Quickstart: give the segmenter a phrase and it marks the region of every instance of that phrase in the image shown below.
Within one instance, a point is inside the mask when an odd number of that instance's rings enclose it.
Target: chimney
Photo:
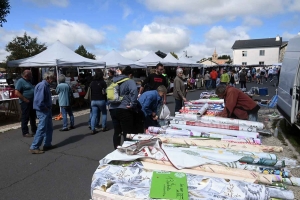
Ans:
[[[278,34],[276,37],[276,41],[280,41],[280,36]]]

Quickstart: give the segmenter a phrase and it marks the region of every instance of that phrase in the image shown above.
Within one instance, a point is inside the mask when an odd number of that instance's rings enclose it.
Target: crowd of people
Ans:
[[[275,78],[278,82],[280,74],[280,68],[276,67],[262,67],[261,69],[257,69],[254,67],[248,69],[242,68],[238,68],[237,66],[237,68],[229,70],[225,69],[219,70],[218,71],[214,68],[210,71],[206,70],[204,77],[205,86],[206,90],[209,90],[210,88],[215,89],[219,84],[224,85],[230,85],[234,87],[239,87],[246,91],[247,88],[246,83],[249,82],[255,82],[258,84],[263,84],[263,82],[272,82]]]
[[[115,149],[121,145],[121,140],[127,141],[126,135],[130,133],[144,133],[149,126],[160,126],[158,121],[160,109],[166,102],[166,97],[168,85],[168,78],[163,74],[164,66],[159,63],[151,74],[142,83],[139,90],[136,83],[132,78],[133,70],[128,66],[121,71],[117,71],[109,70],[108,77],[105,81],[102,69],[96,72],[88,86],[87,98],[90,102],[90,112],[88,123],[92,135],[100,131],[107,131],[107,114],[109,110],[112,121],[114,132],[112,140]],[[50,90],[50,84],[57,79],[52,71],[47,72],[43,74],[43,80],[34,87],[31,83],[32,74],[30,70],[24,70],[22,77],[16,84],[15,93],[19,98],[22,112],[21,124],[23,137],[34,137],[32,144],[29,151],[33,154],[40,154],[55,147],[52,143],[53,126],[52,123],[52,98]],[[220,98],[224,99],[225,108],[218,116],[225,117],[257,121],[257,113],[260,107],[247,95],[241,90],[234,87],[239,83],[246,88],[246,82],[257,78],[257,73],[265,70],[265,73],[271,74],[268,77],[271,82],[275,76],[279,76],[280,72],[274,73],[274,69],[263,69],[257,70],[253,78],[254,70],[249,70],[242,69],[238,72],[235,70],[226,71],[226,68],[221,74],[213,68],[211,72],[206,71],[204,78],[207,89],[209,88],[210,84]],[[61,131],[67,131],[76,127],[72,109],[73,93],[72,89],[66,81],[65,75],[61,74],[58,77],[58,84],[55,91],[58,95],[58,100],[63,119]],[[175,102],[175,113],[179,111],[187,100],[187,88],[183,78],[183,70],[177,67],[176,76],[174,80],[173,95]],[[30,121],[31,133],[29,132],[28,121]],[[38,127],[36,124],[36,116],[39,120]],[[40,148],[44,141],[43,149]],[[68,124],[67,114],[70,120]],[[251,80],[249,77],[249,71],[251,75]]]

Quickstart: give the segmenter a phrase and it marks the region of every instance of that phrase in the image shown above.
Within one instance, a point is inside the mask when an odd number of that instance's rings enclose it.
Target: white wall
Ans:
[[[259,62],[263,61],[265,65],[271,65],[279,62],[279,47],[271,47],[267,48],[261,48],[241,49],[234,49],[233,52],[233,64],[237,64],[241,66],[242,62],[247,62],[247,65],[252,65],[259,64]],[[260,56],[260,50],[265,50],[265,54],[264,56]],[[247,51],[247,56],[245,57],[242,56],[242,51]]]

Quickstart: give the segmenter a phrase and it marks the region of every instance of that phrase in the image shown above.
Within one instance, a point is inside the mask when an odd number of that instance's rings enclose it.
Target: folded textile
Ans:
[[[199,171],[208,172],[216,174],[221,174],[233,176],[232,179],[236,180],[235,177],[250,179],[255,179],[255,183],[261,183],[265,184],[272,185],[272,180],[273,176],[271,175],[261,174],[257,172],[250,171],[239,169],[235,169],[222,166],[214,165],[201,165],[203,166],[199,166],[191,168],[189,169]],[[172,164],[168,161],[161,161],[153,159],[145,158],[144,158],[142,163],[145,162],[153,163],[163,165],[172,166]]]
[[[248,199],[255,200],[266,200],[270,198],[282,198],[283,195],[287,199],[294,199],[293,192],[286,190],[281,190],[277,188],[268,188],[263,185],[261,185],[245,182],[227,179],[215,178],[207,176],[195,175],[187,173],[187,179],[189,195],[189,199],[196,199],[227,200],[227,199],[238,200]],[[143,168],[142,164],[135,162],[131,165],[122,166],[116,165],[100,165],[93,175],[91,187],[92,199],[94,196],[95,190],[129,198],[145,199],[149,199],[150,187],[153,170]]]
[[[233,144],[229,142],[220,140],[205,140],[196,138],[170,137],[161,135],[139,134],[127,134],[127,138],[129,138],[132,140],[146,140],[156,138],[158,138],[164,143],[182,145],[197,146],[208,147],[225,148],[229,150],[231,149],[234,150],[242,150],[254,152],[282,152],[283,148],[282,147],[274,146],[256,145],[248,144],[238,144],[240,143]]]
[[[231,130],[244,131],[253,132],[257,132],[255,127],[241,126],[237,125],[227,124],[214,123],[202,121],[194,121],[182,120],[178,120],[174,119],[176,120],[170,120],[170,124],[174,124],[187,125],[191,126],[208,127],[213,128],[226,129]]]
[[[256,132],[238,131],[234,130],[223,129],[206,127],[202,127],[186,125],[175,124],[171,124],[170,127],[180,129],[186,130],[190,130],[192,135],[196,136],[200,136],[196,133],[200,133],[201,136],[202,131],[203,132],[209,134],[211,133],[224,135],[231,136],[249,138],[256,138],[260,135],[258,134],[260,133]]]

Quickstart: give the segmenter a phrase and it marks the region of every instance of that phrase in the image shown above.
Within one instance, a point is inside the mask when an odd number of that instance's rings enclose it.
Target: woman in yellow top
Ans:
[[[229,84],[230,80],[230,78],[226,70],[224,68],[223,73],[220,78],[220,85],[225,85]]]

